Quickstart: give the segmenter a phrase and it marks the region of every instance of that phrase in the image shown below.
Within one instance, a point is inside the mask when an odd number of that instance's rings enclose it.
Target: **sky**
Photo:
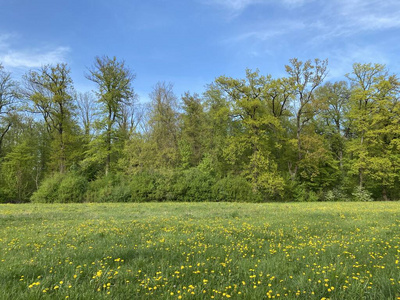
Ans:
[[[341,80],[345,74],[350,72],[354,62],[386,64],[391,73],[400,73],[400,1],[394,0],[147,0],[0,0],[0,62],[17,80],[30,69],[37,69],[44,65],[65,62],[70,68],[76,90],[83,92],[93,90],[95,86],[84,77],[97,56],[107,55],[122,60],[136,75],[133,85],[141,101],[148,101],[149,94],[158,81],[173,82],[175,94],[179,97],[186,91],[200,94],[205,91],[205,86],[221,75],[237,78],[244,78],[246,68],[259,69],[261,74],[276,77],[285,76],[285,65],[294,57],[304,60],[317,58],[329,60],[327,80]]]

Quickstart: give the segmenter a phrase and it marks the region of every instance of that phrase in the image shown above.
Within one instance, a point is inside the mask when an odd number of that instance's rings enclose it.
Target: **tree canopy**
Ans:
[[[385,65],[368,63],[354,63],[351,72],[338,81],[327,81],[328,61],[319,59],[303,61],[294,58],[285,66],[286,76],[278,78],[249,69],[245,71],[244,78],[218,77],[206,87],[202,94],[187,92],[182,95],[175,95],[173,83],[157,82],[149,95],[150,103],[139,102],[134,88],[135,74],[124,62],[114,57],[96,57],[84,76],[96,86],[92,92],[83,92],[75,90],[70,70],[66,62],[28,71],[18,82],[0,63],[0,202],[42,201],[46,202],[93,201],[282,201],[349,200],[397,200],[400,196],[400,84],[397,74],[391,74]]]

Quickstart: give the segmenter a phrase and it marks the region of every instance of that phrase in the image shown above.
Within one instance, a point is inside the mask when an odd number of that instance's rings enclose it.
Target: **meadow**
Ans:
[[[400,299],[400,202],[346,203],[281,203],[273,204],[217,203],[41,204],[0,205],[0,299],[257,299]]]

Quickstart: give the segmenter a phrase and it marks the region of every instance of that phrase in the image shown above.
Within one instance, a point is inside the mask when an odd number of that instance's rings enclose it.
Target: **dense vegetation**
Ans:
[[[79,93],[74,88],[67,64],[50,65],[29,72],[18,82],[0,64],[0,202],[171,201],[290,201],[399,199],[400,191],[399,173],[400,155],[400,83],[396,74],[391,74],[383,64],[356,64],[343,82],[323,82],[328,72],[327,61],[317,60],[303,62],[292,58],[286,68],[287,77],[277,78],[248,69],[243,80],[221,76],[206,87],[202,95],[186,93],[179,98],[174,94],[172,84],[158,82],[150,95],[151,103],[143,104],[138,101],[133,88],[135,75],[122,61],[104,56],[96,58],[85,77],[97,86],[93,93]]]
[[[347,203],[269,203],[265,204],[243,203],[169,203],[124,203],[48,205],[42,204],[0,205],[0,265],[1,299],[242,299],[372,299],[400,299],[400,208],[397,202]]]

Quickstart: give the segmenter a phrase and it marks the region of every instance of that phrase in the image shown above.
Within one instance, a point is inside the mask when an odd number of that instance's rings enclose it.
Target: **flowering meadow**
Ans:
[[[347,203],[277,203],[271,204],[209,203],[49,204],[0,205],[0,299],[257,299],[400,299],[400,202]]]

